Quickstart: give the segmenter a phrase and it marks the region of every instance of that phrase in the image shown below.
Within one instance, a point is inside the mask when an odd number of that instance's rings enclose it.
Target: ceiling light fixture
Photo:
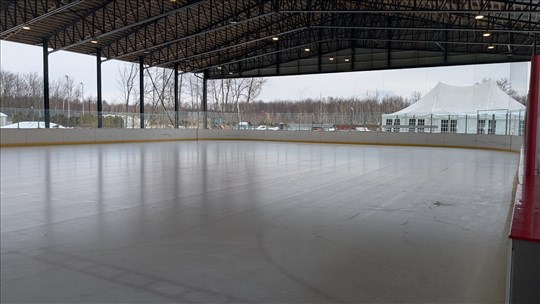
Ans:
[[[229,75],[232,75],[233,73],[234,72],[229,72]]]
[[[304,51],[306,52],[310,52],[310,48],[305,48]]]
[[[217,69],[220,70],[223,68],[220,66],[218,66]]]
[[[279,39],[279,37],[275,36],[273,37],[272,38],[273,41],[278,41]]]
[[[483,15],[480,13],[476,15],[475,18],[476,20],[480,20],[484,19],[484,15]]]
[[[486,33],[483,33],[483,37],[490,37],[491,35],[492,34],[488,32],[484,32]]]
[[[22,29],[26,30],[30,30],[31,29],[29,25],[25,24],[22,26]]]
[[[343,61],[348,62],[351,60],[349,58],[344,58],[346,59]]]
[[[332,57],[329,58],[330,61],[334,61],[334,58]]]
[[[91,43],[93,44],[97,44],[98,42],[98,40],[94,38],[92,38]]]
[[[496,47],[493,45],[488,45],[487,49],[493,49]]]

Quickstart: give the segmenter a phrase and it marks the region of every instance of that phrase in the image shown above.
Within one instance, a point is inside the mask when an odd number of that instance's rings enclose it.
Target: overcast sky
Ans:
[[[506,78],[510,79],[513,87],[521,94],[527,93],[530,63],[513,63],[511,64],[498,64],[392,70],[385,71],[357,72],[292,76],[273,77],[269,78],[259,98],[265,101],[269,101],[281,99],[300,99],[308,97],[314,98],[331,96],[336,97],[363,96],[368,91],[378,91],[382,94],[394,94],[409,97],[413,91],[419,91],[424,95],[440,81],[453,85],[471,85],[481,81],[485,78],[497,79]],[[74,78],[74,84],[84,83],[85,96],[96,96],[96,61],[94,56],[83,55],[74,53],[60,51],[49,55],[49,67],[50,79],[57,79],[68,75]],[[19,73],[36,72],[42,75],[42,47],[30,46],[4,41],[0,41],[0,56],[2,69]],[[119,100],[118,73],[125,63],[118,61],[112,60],[102,64],[103,98],[108,101]]]

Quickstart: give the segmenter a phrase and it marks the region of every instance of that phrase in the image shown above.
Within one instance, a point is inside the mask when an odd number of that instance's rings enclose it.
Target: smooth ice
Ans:
[[[508,240],[508,219],[518,154],[483,150],[437,148],[226,141],[188,141],[182,142],[64,146],[1,149],[1,302],[200,302],[205,303],[236,302],[286,303],[389,302],[504,302]]]

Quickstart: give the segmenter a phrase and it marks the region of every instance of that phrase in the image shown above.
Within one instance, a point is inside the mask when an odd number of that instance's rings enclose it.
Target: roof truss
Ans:
[[[540,39],[540,1],[434,0],[387,0],[383,1],[323,0],[175,0],[61,0],[21,1],[11,0],[2,2],[0,17],[0,37],[6,40],[35,45],[48,41],[51,53],[62,50],[95,55],[98,48],[105,61],[114,59],[132,62],[142,61],[148,66],[171,67],[178,65],[182,72],[205,72],[212,78],[284,75],[446,65],[518,61],[529,60]],[[477,14],[482,14],[484,18],[476,19]]]

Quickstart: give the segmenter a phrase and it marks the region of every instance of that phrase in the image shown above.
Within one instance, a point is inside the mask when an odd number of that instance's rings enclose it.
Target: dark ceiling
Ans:
[[[146,65],[173,68],[176,64],[182,72],[206,72],[209,78],[287,75],[451,65],[521,61],[528,61],[540,42],[540,1],[475,1],[438,0],[433,1],[413,0],[360,1],[344,0],[271,0],[263,1],[241,0],[202,0],[198,1],[164,0],[118,0],[1,1],[1,39],[33,45],[41,45],[46,40],[51,53],[61,50],[95,55],[99,47],[104,62],[113,59],[138,63],[142,57]],[[480,13],[484,18],[476,19]]]

